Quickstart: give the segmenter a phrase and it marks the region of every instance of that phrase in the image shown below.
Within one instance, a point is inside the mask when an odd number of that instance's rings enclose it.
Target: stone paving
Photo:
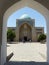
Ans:
[[[19,43],[13,44],[8,44],[7,47],[7,55],[8,55],[12,52],[15,54],[13,56],[8,63],[5,65],[17,65],[15,64],[20,65],[47,65],[46,60],[47,60],[46,53],[47,53],[46,49],[47,51],[46,44],[36,43],[28,43],[30,42],[26,43],[21,43],[23,42]]]

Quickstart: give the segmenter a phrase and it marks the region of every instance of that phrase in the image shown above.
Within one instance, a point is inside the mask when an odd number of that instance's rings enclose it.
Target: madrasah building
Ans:
[[[8,29],[13,29],[11,30],[15,31],[16,37],[15,36],[15,41],[19,42],[19,41],[23,42],[21,41],[30,41],[31,40],[33,42],[37,42],[38,37],[39,35],[44,33],[44,27],[35,27],[35,19],[31,19],[28,15],[23,15],[25,16],[21,16],[21,18],[16,20],[16,27],[8,27]]]

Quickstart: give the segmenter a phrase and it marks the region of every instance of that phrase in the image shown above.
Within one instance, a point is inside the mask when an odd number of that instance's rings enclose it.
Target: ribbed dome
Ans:
[[[20,19],[29,19],[31,18],[27,15],[29,14],[25,14],[21,16]]]

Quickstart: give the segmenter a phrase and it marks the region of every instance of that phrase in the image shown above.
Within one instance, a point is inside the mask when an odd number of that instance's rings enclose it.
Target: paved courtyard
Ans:
[[[17,62],[18,64],[17,65],[28,65],[28,64],[25,64],[27,62],[27,63],[30,63],[30,62],[35,62],[39,64],[36,64],[36,65],[40,65],[40,64],[42,65],[47,65],[47,64],[41,64],[41,63],[46,63],[46,60],[47,60],[46,53],[48,52],[46,51],[48,49],[46,48],[46,44],[41,44],[41,43],[22,43],[22,42],[18,43],[16,42],[16,44],[7,44],[7,57],[12,52],[14,53],[13,57],[10,60],[9,62],[11,62],[13,65],[16,65],[15,63],[13,64],[13,62]],[[8,64],[11,65],[11,64]],[[24,62],[22,63],[22,62]],[[24,63],[24,64],[23,64]],[[30,65],[30,64],[29,65]],[[31,64],[32,65],[32,64]],[[34,64],[35,65],[35,64]]]

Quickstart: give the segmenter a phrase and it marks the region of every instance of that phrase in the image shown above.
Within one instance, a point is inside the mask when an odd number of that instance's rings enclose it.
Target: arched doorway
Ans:
[[[32,40],[32,30],[31,26],[30,26],[26,23],[25,23],[22,25],[21,26],[19,30],[20,34],[19,32],[19,41],[23,41],[28,42],[26,41]]]
[[[44,14],[42,15],[46,18],[47,28],[47,33],[48,31],[47,35],[48,33],[47,40],[47,59],[49,63],[49,54],[48,49],[49,43],[48,45],[49,39],[49,11],[44,7],[40,4],[35,1],[32,1],[28,0],[30,1],[26,0],[26,1],[23,0],[17,3],[12,6],[5,12],[3,22],[3,31],[2,35],[3,33],[2,38],[2,44],[1,53],[2,57],[1,55],[1,61],[5,61],[3,63],[6,61],[6,54],[7,53],[3,53],[3,48],[5,52],[6,48],[6,32],[5,34],[6,29],[6,25],[8,17],[15,11],[18,10],[18,9],[23,7],[26,6],[30,7],[38,11],[42,14]],[[34,5],[39,5],[37,6]],[[5,56],[2,55],[4,54]],[[23,4],[22,5],[22,3],[23,3]],[[19,6],[20,5],[22,6]],[[4,58],[4,59],[3,60],[3,58]],[[2,63],[3,62],[1,62],[1,63]]]

